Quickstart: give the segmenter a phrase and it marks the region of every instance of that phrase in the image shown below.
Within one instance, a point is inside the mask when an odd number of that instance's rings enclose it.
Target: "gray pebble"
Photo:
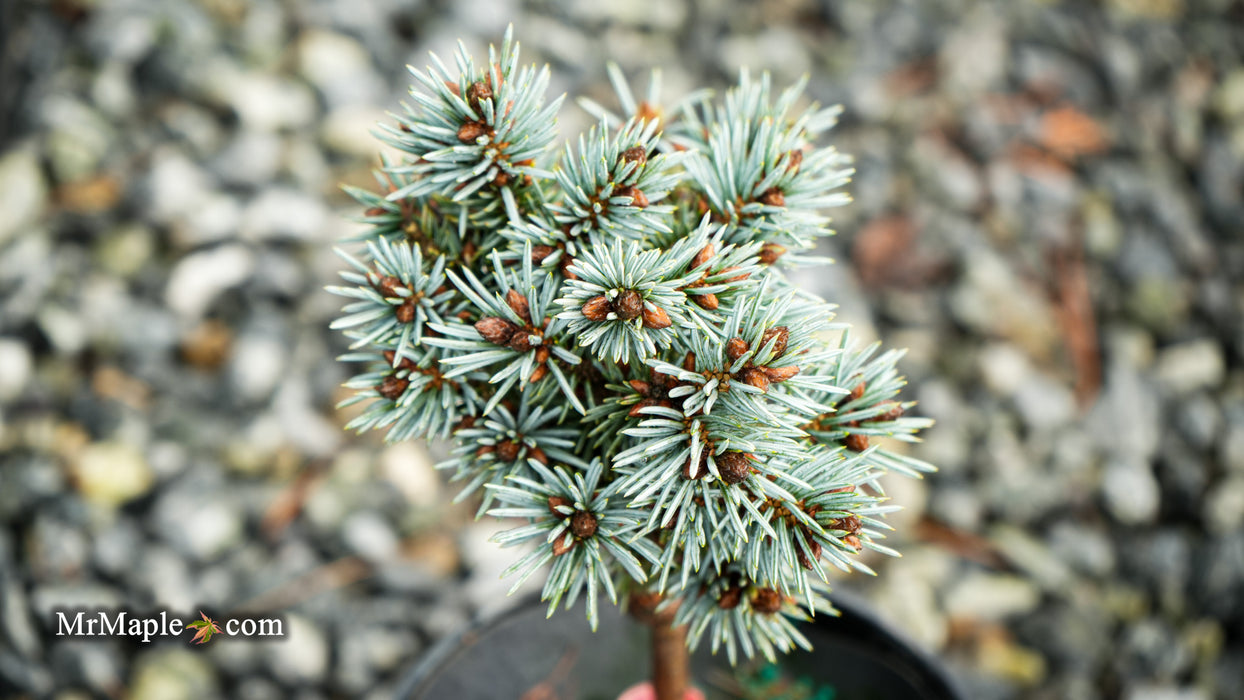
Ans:
[[[1131,459],[1115,459],[1108,463],[1103,472],[1101,488],[1107,510],[1121,523],[1127,525],[1137,525],[1152,522],[1157,515],[1161,502],[1160,488],[1150,466],[1142,461]]]

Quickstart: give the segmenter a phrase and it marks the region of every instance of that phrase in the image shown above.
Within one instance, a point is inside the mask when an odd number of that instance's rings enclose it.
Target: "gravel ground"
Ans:
[[[368,184],[377,146],[367,132],[405,93],[404,65],[451,52],[457,36],[479,50],[513,21],[528,59],[553,65],[553,91],[608,99],[603,62],[612,57],[633,75],[662,64],[669,96],[698,85],[724,87],[744,64],[787,81],[809,72],[813,98],[847,107],[835,143],[858,158],[854,205],[838,212],[834,270],[810,280],[868,335],[911,350],[902,366],[923,412],[939,421],[913,453],[943,468],[924,482],[895,483],[903,559],[881,563],[877,580],[847,580],[920,643],[941,653],[973,698],[1183,700],[1244,697],[1244,3],[1234,0],[753,2],[538,0],[174,1],[21,0],[0,6],[0,697],[176,698],[389,697],[402,669],[432,643],[502,597],[497,575],[510,559],[485,541],[497,527],[453,506],[426,450],[342,433],[340,338],[326,330],[340,303],[322,290],[340,267],[330,244],[354,229],[339,183]],[[235,642],[204,647],[56,640],[50,610],[73,605],[149,609],[284,610],[291,635],[281,643]],[[567,106],[561,124],[571,134],[589,120]]]

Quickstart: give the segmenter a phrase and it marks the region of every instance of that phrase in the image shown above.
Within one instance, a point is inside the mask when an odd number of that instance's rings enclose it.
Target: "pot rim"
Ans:
[[[832,620],[829,625],[840,624],[845,620],[854,627],[871,629],[870,642],[878,654],[886,653],[921,676],[922,685],[940,697],[963,700],[967,697],[945,663],[936,655],[913,640],[908,634],[880,616],[860,593],[840,588],[829,594],[830,601],[841,615],[820,618]],[[415,663],[413,669],[405,673],[398,685],[396,698],[414,697],[414,691],[447,667],[445,663],[468,642],[471,636],[501,624],[510,618],[526,613],[537,606],[542,609],[547,607],[537,593],[529,593],[500,608],[482,611],[460,629],[439,639]],[[565,610],[559,609],[556,614],[567,614]],[[826,624],[816,620],[812,624]]]

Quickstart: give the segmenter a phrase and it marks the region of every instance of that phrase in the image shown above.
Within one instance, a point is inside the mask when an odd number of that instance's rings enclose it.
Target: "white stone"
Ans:
[[[947,613],[953,617],[969,618],[989,622],[1000,621],[1010,616],[1032,612],[1040,603],[1040,592],[1032,582],[1018,576],[998,574],[974,573],[966,576],[947,593],[945,604]]]
[[[0,158],[0,213],[0,245],[33,224],[42,214],[47,196],[47,187],[35,151],[22,145]]]
[[[430,508],[442,503],[441,480],[425,447],[406,441],[387,446],[381,456],[381,471],[384,477],[398,489],[412,506]]]
[[[324,635],[313,622],[301,616],[290,614],[285,619],[285,637],[278,642],[264,645],[263,649],[267,652],[272,672],[281,680],[287,683],[305,683],[314,684],[323,680],[327,671],[330,649]]]
[[[1125,696],[1125,700],[1210,700],[1210,696],[1206,690],[1199,688],[1177,688],[1172,686],[1158,685],[1142,685],[1130,689]]]
[[[392,122],[383,110],[366,106],[346,106],[331,111],[324,120],[320,130],[320,137],[326,146],[335,151],[362,157],[373,157],[377,152],[382,151],[395,155],[399,152],[387,146],[378,140],[372,133],[380,122]]]
[[[1077,407],[1075,397],[1071,390],[1064,384],[1050,379],[1043,375],[1035,375],[1021,385],[1013,397],[1019,412],[1029,428],[1039,431],[1048,431],[1070,423],[1075,418]]]
[[[248,401],[257,401],[268,397],[276,387],[288,362],[289,351],[277,338],[266,335],[254,334],[246,334],[240,338],[234,348],[229,363],[229,369],[232,387],[239,397]]]
[[[313,92],[304,84],[272,74],[246,71],[226,59],[218,58],[202,68],[207,82],[206,89],[216,100],[231,107],[238,116],[244,128],[259,131],[275,131],[305,127],[316,117],[317,107]]]
[[[264,131],[245,131],[238,134],[212,161],[212,167],[225,181],[241,185],[258,186],[275,180],[281,168],[285,145],[278,134]]]
[[[1215,387],[1221,384],[1225,375],[1225,364],[1221,348],[1214,339],[1202,339],[1174,346],[1163,350],[1159,356],[1156,369],[1156,375],[1160,385],[1171,391],[1182,393],[1198,389]]]
[[[205,656],[195,651],[153,645],[153,649],[139,656],[130,686],[128,697],[132,700],[185,700],[214,695],[216,691],[216,679],[211,665]]]
[[[948,635],[948,622],[946,616],[940,613],[931,585],[917,578],[889,576],[882,592],[876,601],[878,609],[885,618],[900,628],[916,642],[925,648],[939,649],[946,643]]]
[[[186,226],[178,229],[178,233],[183,236],[182,245],[192,247],[236,237],[241,219],[241,208],[235,197],[223,193],[213,192],[205,197],[201,204],[185,216]]]
[[[211,184],[203,171],[182,153],[171,149],[163,149],[154,156],[147,180],[148,197],[146,210],[154,220],[161,223],[173,223],[182,217],[192,213],[202,206],[207,197]]]
[[[227,245],[185,256],[174,268],[170,276],[165,296],[167,305],[175,311],[188,318],[199,318],[220,293],[245,281],[251,274],[254,263],[252,253],[242,245]]]
[[[1205,506],[1205,517],[1207,528],[1212,532],[1223,534],[1237,529],[1244,524],[1244,475],[1232,475],[1213,485],[1208,491]]]
[[[1006,343],[993,343],[981,351],[978,357],[982,378],[989,389],[999,396],[1009,396],[1015,392],[1027,378],[1032,370],[1028,358],[1013,345]]]
[[[243,214],[241,227],[242,235],[250,240],[264,240],[286,238],[304,240],[313,239],[324,230],[329,213],[325,205],[317,199],[299,191],[283,187],[267,189],[247,205]]]
[[[145,546],[138,570],[138,577],[150,593],[152,604],[164,610],[189,612],[194,609],[192,606],[203,603],[196,594],[190,570],[186,562],[168,546]]]
[[[940,56],[940,63],[944,71],[944,78],[952,89],[971,95],[981,93],[998,84],[1006,76],[1009,51],[1005,25],[989,7],[979,7],[967,17],[965,21],[959,22],[946,38]]]
[[[1160,504],[1160,487],[1148,463],[1129,460],[1117,460],[1110,463],[1104,471],[1101,486],[1107,509],[1117,520],[1126,525],[1137,525],[1150,522],[1156,517]]]
[[[118,506],[149,491],[154,481],[154,476],[142,453],[127,443],[92,443],[84,448],[72,464],[72,470],[78,489],[88,500],[110,507]]]
[[[494,612],[510,605],[525,594],[537,592],[542,588],[541,576],[533,575],[512,596],[506,595],[515,581],[501,578],[501,574],[510,566],[531,551],[532,545],[528,544],[504,549],[491,540],[494,535],[514,525],[489,518],[475,523],[463,530],[459,538],[460,547],[464,560],[474,574],[466,584],[466,596],[485,613]]]
[[[397,554],[399,547],[399,541],[390,525],[379,516],[369,511],[361,511],[350,515],[345,522],[342,535],[345,542],[350,549],[368,560],[381,562],[393,559]]]
[[[329,104],[336,105],[359,104],[375,104],[384,93],[385,89],[383,82],[375,72],[370,55],[360,43],[347,35],[318,29],[304,32],[298,42],[298,60],[302,75],[324,95]]]
[[[19,396],[29,380],[33,365],[31,354],[25,343],[13,338],[0,337],[0,403],[10,402]]]
[[[288,442],[308,456],[327,457],[335,452],[342,439],[342,430],[314,408],[308,384],[303,378],[293,378],[282,383],[273,401],[273,406],[282,432]]]

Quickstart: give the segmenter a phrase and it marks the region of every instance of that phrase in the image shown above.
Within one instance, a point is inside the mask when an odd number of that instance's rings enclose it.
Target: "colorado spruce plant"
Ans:
[[[510,570],[518,583],[541,576],[549,611],[581,601],[594,628],[601,604],[621,604],[654,628],[654,681],[661,700],[683,697],[688,649],[705,643],[735,659],[808,647],[796,624],[816,613],[829,613],[827,570],[871,572],[860,556],[866,549],[894,555],[883,543],[888,506],[878,479],[888,471],[917,476],[931,466],[886,449],[887,439],[910,441],[927,420],[904,416],[897,352],[855,346],[824,300],[791,284],[787,270],[827,262],[807,254],[829,230],[824,210],[849,202],[850,159],[816,140],[835,124],[838,109],[801,106],[802,83],[780,92],[746,74],[719,99],[703,91],[663,106],[656,71],[642,100],[635,97],[617,67],[609,68],[621,111],[582,101],[598,124],[563,147],[555,125],[561,99],[545,102],[548,70],[522,66],[510,35],[481,64],[461,48],[452,64],[415,70],[410,104],[377,135],[404,155],[382,165],[377,192],[349,189],[362,205],[365,229],[342,255],[350,267],[334,292],[350,300],[336,324],[353,343],[343,360],[364,368],[348,384],[364,407],[349,428],[385,431],[388,441],[450,437],[453,457],[441,465],[485,514],[516,524],[495,539],[522,552]]]

